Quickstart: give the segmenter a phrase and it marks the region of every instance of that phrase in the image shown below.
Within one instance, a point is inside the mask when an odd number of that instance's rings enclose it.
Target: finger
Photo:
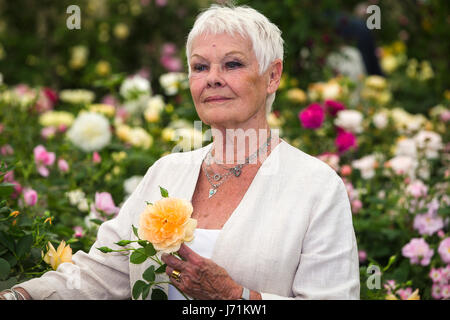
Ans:
[[[178,251],[179,255],[187,261],[192,261],[190,262],[197,261],[198,261],[203,258],[195,252],[193,250],[183,243],[182,243],[179,250]]]
[[[162,260],[167,266],[177,270],[181,271],[185,269],[185,262],[177,258],[172,255],[168,254],[163,254],[161,257]],[[167,267],[166,270],[167,272]]]
[[[166,270],[166,274],[168,275],[169,279],[170,280],[172,284],[176,285],[178,288],[181,283],[182,279],[182,275],[181,271],[180,274],[178,278],[177,278],[173,276],[173,271],[176,270],[170,267],[167,267]]]

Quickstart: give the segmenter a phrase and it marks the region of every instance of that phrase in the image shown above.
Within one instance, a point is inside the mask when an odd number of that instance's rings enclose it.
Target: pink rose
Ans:
[[[166,6],[167,4],[167,0],[156,0],[155,3],[157,6],[162,7]]]
[[[58,101],[58,96],[57,92],[50,88],[46,87],[45,86],[42,90],[43,92],[50,101],[51,101],[52,105],[55,105]]]
[[[40,175],[44,177],[48,177],[49,173],[47,166],[49,166],[53,164],[55,160],[55,154],[52,152],[47,152],[44,146],[40,145],[38,145],[38,146],[34,148],[34,156],[37,169]]]
[[[106,104],[111,105],[115,107],[117,107],[120,103],[113,95],[109,94],[105,96],[104,96],[101,101],[102,104]]]
[[[14,150],[11,145],[7,144],[6,144],[2,146],[1,146],[0,150],[0,154],[4,156],[12,155],[14,154]]]
[[[367,255],[366,251],[362,250],[361,249],[358,253],[359,258],[359,262],[362,263],[364,263],[367,259]]]
[[[162,47],[162,55],[165,56],[172,56],[176,54],[177,53],[177,49],[175,44],[173,43],[165,43]]]
[[[65,172],[64,173],[69,171],[69,166],[66,160],[65,160],[61,158],[58,161],[58,167],[61,172]]]
[[[344,152],[351,148],[356,148],[357,146],[357,142],[356,137],[352,132],[346,131],[338,127],[338,132],[337,137],[335,140],[335,144],[337,147],[339,152]]]
[[[315,129],[320,128],[322,124],[325,116],[324,111],[320,104],[316,103],[313,103],[306,107],[306,108],[299,112],[298,117],[301,122],[302,126],[309,129]]]
[[[441,294],[442,289],[440,284],[436,283],[435,283],[432,285],[431,294],[434,299],[441,299],[442,297],[442,292]]]
[[[428,191],[428,187],[420,180],[413,181],[415,182],[410,183],[406,189],[407,193],[415,198],[426,197]]]
[[[76,226],[73,228],[74,232],[74,237],[79,238],[81,238],[83,235],[83,228],[80,226]]]
[[[37,112],[41,113],[50,110],[52,110],[54,106],[58,99],[56,92],[49,88],[43,88],[39,93],[39,97],[35,105],[35,108]]]
[[[351,204],[352,211],[354,214],[358,213],[363,206],[362,202],[360,201],[362,200],[356,199],[352,201]]]
[[[349,165],[347,164],[342,166],[340,172],[342,176],[347,176],[351,175],[352,171],[352,167]]]
[[[162,66],[166,69],[171,72],[177,72],[182,70],[183,66],[182,67],[182,62],[178,57],[174,57],[166,55],[164,55],[160,58],[160,62]]]
[[[429,265],[432,255],[433,257],[434,251],[429,246],[423,238],[414,238],[402,248],[402,255],[410,259],[411,264],[416,264],[420,263],[423,267]]]
[[[11,183],[15,185],[14,187],[14,191],[11,195],[11,197],[12,199],[16,199],[22,193],[23,189],[20,183],[16,181],[11,181]]]
[[[41,137],[42,137],[47,140],[54,137],[56,133],[56,128],[52,126],[48,126],[50,127],[45,127],[41,129]]]
[[[431,236],[432,235],[436,232],[440,230],[444,227],[444,223],[443,218],[433,212],[427,212],[429,213],[421,214],[417,214],[414,219],[413,225],[414,229],[418,230],[419,234],[423,235],[426,234]]]
[[[446,263],[450,263],[450,237],[448,237],[441,241],[441,242],[438,248],[438,251],[443,262]]]
[[[30,188],[26,188],[23,193],[24,197],[25,203],[27,206],[33,206],[37,203],[38,195],[36,191]]]
[[[14,180],[14,173],[13,171],[9,171],[4,174],[4,182],[12,183]]]
[[[100,217],[102,218],[101,212],[102,213],[109,215],[114,215],[118,213],[120,209],[120,208],[116,207],[112,198],[111,194],[107,192],[96,192],[95,197],[95,203],[91,205],[91,211],[92,211]]]
[[[67,130],[68,126],[67,128],[67,125],[63,124],[59,124],[57,128],[58,132],[63,133]]]
[[[93,153],[93,162],[95,163],[99,163],[101,162],[101,158],[98,152],[96,151],[94,152]]]
[[[332,100],[326,100],[325,103],[325,108],[328,113],[332,116],[335,117],[339,111],[346,109],[345,105],[339,102]]]

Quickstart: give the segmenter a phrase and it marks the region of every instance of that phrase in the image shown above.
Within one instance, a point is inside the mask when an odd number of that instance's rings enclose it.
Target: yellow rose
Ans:
[[[162,198],[153,204],[149,204],[140,216],[138,232],[139,237],[152,243],[155,249],[161,251],[168,253],[178,251],[182,243],[192,241],[194,237],[194,232],[197,225],[197,220],[190,218],[192,214],[193,210],[192,204],[188,200],[173,198]]]
[[[294,88],[287,91],[287,98],[291,101],[293,102],[304,103],[307,99],[306,93],[302,90],[298,88]]]
[[[129,29],[127,25],[123,23],[118,23],[114,28],[113,32],[115,37],[121,40],[122,40],[128,37],[129,33]]]
[[[120,140],[121,140],[126,142],[130,140],[131,132],[131,128],[127,125],[119,125],[116,129],[116,134]]]
[[[115,107],[111,105],[107,104],[91,104],[89,107],[89,111],[100,113],[110,117],[114,116],[115,112]]]
[[[105,76],[109,74],[111,71],[111,67],[108,61],[101,60],[96,64],[96,68],[95,69],[97,74],[101,76]]]
[[[371,75],[373,76],[368,76],[365,80],[365,86],[376,90],[382,90],[386,88],[387,84],[386,80],[384,77],[376,75]]]
[[[62,240],[56,251],[50,242],[48,242],[47,249],[48,250],[43,259],[47,264],[51,265],[51,267],[55,270],[57,270],[58,266],[63,263],[67,262],[69,263],[73,263],[72,260],[72,250],[68,244],[67,247],[64,240]]]

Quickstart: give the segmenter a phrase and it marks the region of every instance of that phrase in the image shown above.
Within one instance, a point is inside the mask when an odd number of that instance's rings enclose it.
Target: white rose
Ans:
[[[377,165],[377,163],[375,155],[368,155],[360,159],[352,161],[352,167],[356,168],[356,169],[360,170],[362,178],[365,179],[371,179],[375,174],[375,169]]]
[[[177,72],[169,72],[171,73],[162,74],[159,79],[160,84],[165,91],[166,95],[172,96],[178,93],[179,89],[186,89],[188,85],[187,82],[187,76],[185,73]]]
[[[416,143],[417,148],[420,150],[424,150],[426,158],[433,159],[437,158],[439,154],[438,151],[442,149],[443,145],[442,143],[442,139],[440,135],[432,131],[427,131],[423,130],[418,132],[413,139]]]
[[[89,211],[89,207],[88,200],[85,198],[83,199],[79,202],[77,207],[80,211],[84,212],[88,212]]]
[[[144,115],[145,119],[149,122],[155,122],[159,120],[159,116],[163,109],[164,109],[165,105],[164,101],[161,95],[157,95],[152,97],[148,100],[146,110],[145,108]]]
[[[69,199],[70,204],[73,205],[78,205],[84,198],[85,200],[85,194],[81,189],[77,189],[67,192],[66,191],[66,195]]]
[[[414,158],[418,157],[417,156],[416,143],[413,139],[405,138],[397,141],[397,143],[395,147],[395,155],[398,156],[408,156]]]
[[[67,133],[67,136],[74,145],[86,152],[96,151],[100,150],[110,143],[111,137],[110,126],[107,118],[101,114],[90,112],[82,112],[75,120],[73,124]]]
[[[373,122],[376,128],[380,129],[384,129],[387,126],[388,122],[388,117],[386,113],[382,112],[377,112],[373,117]]]
[[[125,79],[121,85],[120,90],[120,94],[126,99],[133,100],[137,98],[142,94],[147,95],[151,95],[151,86],[149,81],[139,75],[133,75],[135,76]]]
[[[412,178],[415,178],[415,171],[418,165],[418,164],[417,160],[408,156],[397,156],[391,159],[390,159],[388,163],[389,163],[391,167],[396,174],[405,174]]]
[[[129,141],[127,141],[133,145],[133,146],[145,149],[148,149],[153,143],[153,137],[147,133],[144,129],[140,127],[136,127],[136,128],[131,129],[129,133]]]
[[[354,133],[358,133],[362,132],[362,123],[363,117],[362,113],[356,110],[342,110],[337,113],[337,116],[335,120],[334,119],[334,124],[348,131],[350,131]]]

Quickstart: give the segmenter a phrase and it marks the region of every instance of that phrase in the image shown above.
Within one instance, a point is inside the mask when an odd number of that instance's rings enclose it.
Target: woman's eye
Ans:
[[[242,63],[241,63],[237,61],[230,61],[225,64],[228,69],[233,69],[238,68],[242,66]]]
[[[207,69],[207,66],[203,64],[195,64],[193,67],[194,71],[199,72],[203,71]]]

